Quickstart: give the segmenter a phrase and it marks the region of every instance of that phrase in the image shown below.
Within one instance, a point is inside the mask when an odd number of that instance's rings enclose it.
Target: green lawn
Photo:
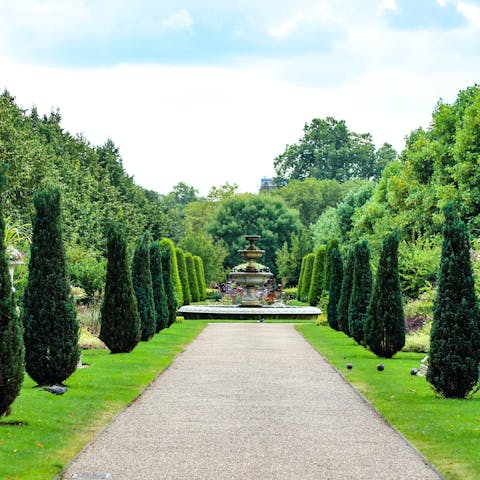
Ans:
[[[62,396],[56,396],[35,387],[30,379],[26,378],[21,394],[13,405],[13,414],[0,422],[0,479],[51,480],[82,447],[91,440],[95,433],[138,396],[155,377],[170,364],[174,357],[183,350],[183,346],[197,336],[207,323],[202,321],[190,321],[173,325],[155,336],[150,342],[141,342],[131,354],[111,354],[105,350],[89,350],[83,352],[82,360],[90,366],[78,370],[67,380],[68,392]]]
[[[310,325],[299,325],[297,328],[315,348],[323,354],[381,413],[390,422],[422,452],[444,475],[447,479],[458,480],[478,480],[480,476],[480,393],[467,400],[454,400],[441,398],[436,395],[424,377],[410,375],[410,368],[419,368],[420,361],[425,354],[409,353],[399,353],[392,359],[379,359],[342,333],[336,332],[327,326]],[[384,372],[377,372],[376,365],[381,362],[386,366]],[[353,364],[352,370],[347,370],[345,365],[349,362]]]

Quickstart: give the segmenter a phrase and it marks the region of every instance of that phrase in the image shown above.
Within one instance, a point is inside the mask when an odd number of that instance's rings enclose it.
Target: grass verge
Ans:
[[[465,400],[444,399],[436,395],[424,377],[410,375],[411,368],[419,368],[420,361],[425,354],[401,352],[392,359],[380,359],[341,333],[335,331],[326,326],[302,325],[296,327],[315,348],[324,355],[333,366],[370,401],[375,408],[431,461],[446,478],[452,480],[478,480],[480,472],[480,393]],[[381,362],[386,366],[384,372],[377,372],[376,365]],[[352,371],[346,369],[346,363],[353,363]]]
[[[108,423],[111,419],[136,398],[153,379],[170,364],[176,355],[182,351],[184,346],[198,335],[207,322],[199,321],[191,321],[175,324],[158,334],[150,342],[142,342],[129,354],[111,354],[106,350],[85,350],[82,354],[82,361],[90,366],[78,370],[67,380],[68,392],[62,396],[56,396],[36,387],[32,379],[26,378],[21,394],[13,404],[13,415],[0,420],[0,478],[4,480],[50,480],[62,471],[65,466],[83,446],[91,440],[97,431]]]

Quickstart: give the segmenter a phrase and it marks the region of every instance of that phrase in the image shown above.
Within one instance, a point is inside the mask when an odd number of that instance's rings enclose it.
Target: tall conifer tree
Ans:
[[[60,384],[70,376],[76,369],[80,355],[78,343],[79,326],[76,317],[75,307],[70,292],[71,288],[67,273],[62,230],[60,192],[58,188],[50,187],[34,195],[34,204],[36,212],[33,221],[32,241],[28,280],[23,301],[23,318],[25,347],[26,371],[37,384],[46,385]]]
[[[456,218],[453,205],[449,204],[445,209],[445,221],[441,260],[437,294],[435,301],[427,379],[442,396],[453,398],[464,398],[477,384],[479,376],[480,344],[480,334],[479,313],[470,256],[470,243],[468,231],[464,223]]]
[[[301,300],[302,298],[302,291],[304,280],[305,272],[306,258],[306,254],[302,259],[299,277],[297,285],[297,300]]]
[[[23,333],[20,320],[16,310],[6,256],[4,239],[5,233],[5,226],[2,213],[0,211],[0,417],[6,414],[9,415],[11,405],[20,392],[24,376],[24,350]],[[2,191],[5,180],[2,172],[0,169],[0,191]]]
[[[164,281],[164,285],[167,298],[168,314],[168,321],[166,326],[169,327],[176,321],[176,317],[178,305],[175,290],[173,278],[172,249],[167,245],[163,243],[163,249],[161,243],[160,243],[162,259],[162,268]]]
[[[151,236],[147,231],[138,238],[133,258],[132,267],[132,276],[134,291],[136,296],[141,325],[141,341],[148,341],[154,334],[156,330],[157,320],[153,294],[152,279],[150,265],[150,245],[152,242]]]
[[[350,299],[352,291],[353,282],[354,260],[354,254],[352,249],[347,254],[347,260],[344,264],[344,268],[340,296],[337,307],[337,321],[339,326],[339,330],[343,331],[346,335],[350,336],[352,335],[349,328],[349,311]]]
[[[354,264],[352,290],[350,299],[348,319],[349,323],[349,330],[353,338],[359,343],[363,342],[364,325],[366,320],[367,310],[370,301],[372,290],[372,276],[370,264],[370,252],[367,240],[363,240],[355,244],[354,249]]]
[[[405,321],[402,302],[398,266],[398,237],[397,233],[391,233],[384,239],[373,292],[367,312],[367,317],[364,329],[365,342],[372,352],[381,357],[390,358],[405,346]]]
[[[204,271],[202,258],[199,256],[193,256],[195,271],[197,277],[198,287],[200,295],[200,301],[206,300],[206,288],[205,275]]]
[[[156,333],[167,327],[169,315],[168,312],[168,301],[165,289],[164,283],[161,252],[159,242],[155,240],[150,247],[150,263],[152,279],[152,284],[155,308],[157,314]]]
[[[133,285],[125,235],[118,225],[113,224],[108,228],[107,241],[107,268],[104,298],[101,309],[101,323],[100,338],[113,353],[124,353],[132,351],[140,340],[141,327]]]
[[[315,260],[315,253],[311,253],[307,255],[306,261],[305,268],[304,280],[302,288],[302,301],[308,301],[308,299],[312,278],[313,268]]]
[[[335,247],[330,250],[330,255],[329,264],[330,268],[329,279],[329,299],[327,309],[328,324],[335,330],[339,330],[339,325],[338,321],[337,308],[341,293],[343,274],[343,263],[339,248]]]
[[[325,268],[326,252],[326,247],[323,245],[316,250],[312,273],[310,286],[308,296],[309,305],[314,306],[318,304],[322,295],[325,280],[324,279]]]
[[[171,262],[171,268],[170,273],[173,282],[175,294],[176,296],[177,306],[183,305],[183,293],[182,286],[179,273],[178,264],[176,253],[176,249],[174,243],[171,239],[167,238],[162,238],[160,241],[160,245],[162,249],[167,248],[171,250],[170,254]]]
[[[187,268],[188,276],[188,280],[192,296],[192,302],[196,302],[200,301],[200,294],[198,286],[198,280],[196,274],[193,257],[190,252],[185,252],[185,259]]]
[[[193,295],[190,289],[189,281],[186,262],[185,253],[181,248],[177,247],[175,249],[177,260],[178,270],[181,283],[182,287],[183,297],[183,305],[189,305],[192,300]]]

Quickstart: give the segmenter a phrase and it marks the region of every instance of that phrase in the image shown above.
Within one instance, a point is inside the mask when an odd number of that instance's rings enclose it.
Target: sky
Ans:
[[[437,101],[452,102],[459,91],[480,81],[480,0],[175,0],[0,0],[0,89],[7,88],[22,108],[37,107],[42,114],[58,108],[62,116],[62,126],[71,133],[84,135],[93,145],[101,145],[110,137],[119,148],[125,168],[140,186],[167,194],[177,182],[186,182],[205,196],[211,186],[237,182],[241,191],[258,191],[261,178],[274,175],[273,161],[288,145],[300,140],[305,122],[329,116],[346,121],[348,128],[357,133],[371,133],[377,147],[387,141],[401,152],[406,135],[420,126],[427,128]]]

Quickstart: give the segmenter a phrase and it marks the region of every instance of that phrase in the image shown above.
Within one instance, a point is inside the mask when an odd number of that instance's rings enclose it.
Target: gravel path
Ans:
[[[406,441],[384,422],[381,418],[302,337],[290,324],[217,324],[209,325],[199,336],[145,392],[134,404],[122,412],[69,466],[62,478],[92,479],[213,480],[227,479],[278,480],[437,480],[441,478]]]

